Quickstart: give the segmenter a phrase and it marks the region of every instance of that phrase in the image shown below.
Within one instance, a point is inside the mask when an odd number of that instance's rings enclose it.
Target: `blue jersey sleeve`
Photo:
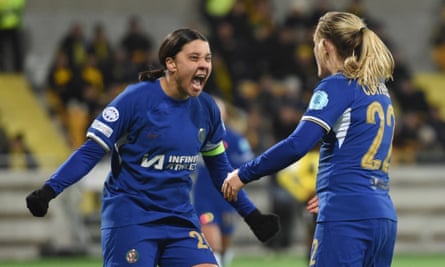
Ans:
[[[137,119],[135,112],[137,108],[140,98],[140,94],[137,90],[142,90],[143,83],[135,85],[131,85],[127,88],[111,102],[110,102],[91,124],[87,132],[87,137],[91,138],[101,145],[105,149],[108,151],[112,150],[114,145],[128,130],[130,126],[134,124],[133,121]]]
[[[302,157],[317,144],[325,133],[324,129],[317,124],[311,122],[301,121],[291,135],[270,148],[258,157],[240,166],[239,171],[239,176],[242,182],[245,183],[258,179],[264,176],[272,174],[288,166]]]
[[[226,129],[219,110],[215,102],[211,96],[206,94],[201,94],[204,101],[203,102],[207,109],[208,109],[210,122],[211,127],[210,128],[205,141],[200,151],[205,154],[211,151],[216,151],[215,149],[222,143],[223,138],[226,134]]]
[[[105,154],[105,150],[95,142],[89,139],[67,159],[45,183],[51,187],[57,195],[61,193],[64,189],[77,182],[84,176],[101,160]]]

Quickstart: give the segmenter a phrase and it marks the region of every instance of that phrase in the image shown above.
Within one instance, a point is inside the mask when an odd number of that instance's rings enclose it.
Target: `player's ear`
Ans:
[[[320,51],[324,54],[326,54],[328,51],[328,44],[327,40],[323,38],[322,40],[321,38],[318,44],[319,51]]]
[[[322,39],[320,42],[321,46],[322,44],[322,49],[323,53],[327,54],[331,54],[335,52],[335,50],[336,50],[334,45],[331,41],[326,39]]]
[[[166,67],[168,71],[172,72],[176,72],[176,63],[174,59],[175,58],[169,57],[168,56],[165,60]]]

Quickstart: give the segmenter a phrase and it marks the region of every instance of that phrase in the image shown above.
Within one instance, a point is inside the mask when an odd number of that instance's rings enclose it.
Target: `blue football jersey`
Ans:
[[[105,182],[103,193],[102,212],[102,228],[150,222],[173,216],[192,222],[195,226],[199,227],[199,223],[190,199],[190,194],[192,183],[190,175],[196,169],[201,152],[210,151],[220,144],[225,131],[218,108],[212,98],[204,92],[197,97],[191,97],[186,100],[175,100],[166,95],[161,88],[159,80],[152,82],[142,82],[129,86],[105,108],[101,114],[91,124],[86,135],[100,144],[107,150],[112,151],[111,171]]]
[[[320,150],[319,168],[316,187],[319,200],[319,208],[318,221],[353,220],[375,218],[387,218],[396,220],[396,213],[391,199],[389,195],[389,179],[388,175],[395,121],[394,110],[387,89],[382,82],[376,94],[372,94],[353,80],[349,80],[343,74],[336,74],[323,79],[317,86],[302,120],[312,121],[324,128],[327,133],[323,138]]]

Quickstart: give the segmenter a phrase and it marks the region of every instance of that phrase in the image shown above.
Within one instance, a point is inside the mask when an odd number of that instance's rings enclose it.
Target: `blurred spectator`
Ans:
[[[67,103],[68,132],[72,148],[77,148],[86,140],[85,133],[92,119],[96,117],[98,113],[98,110],[102,110],[102,97],[104,94],[104,82],[102,73],[97,64],[96,54],[88,53],[86,61],[81,67],[80,72],[80,83],[78,88],[76,88],[80,93],[79,98],[73,99]]]
[[[8,155],[10,151],[10,139],[3,125],[2,116],[1,111],[0,114],[0,169],[8,168],[9,164],[9,159]]]
[[[25,137],[23,133],[19,132],[14,135],[11,140],[10,159],[10,163],[9,168],[11,169],[22,170],[26,169],[30,170],[37,169],[39,165],[31,150],[27,145],[25,141]]]
[[[315,25],[310,25],[308,14],[310,9],[310,5],[309,1],[305,0],[293,0],[290,6],[289,5],[289,9],[284,18],[284,23],[283,21],[284,26],[294,28],[297,32],[301,29],[305,31],[306,31],[311,27]]]
[[[255,103],[253,103],[248,112],[247,119],[247,129],[245,135],[251,145],[254,154],[260,153],[264,151],[273,144],[273,139],[270,133],[270,129],[269,120],[264,114],[264,112],[261,106]]]
[[[348,12],[352,13],[362,18],[366,18],[367,16],[367,12],[363,1],[361,0],[348,0],[344,9],[347,13]]]
[[[253,2],[249,0],[235,0],[231,10],[224,19],[224,20],[228,22],[233,26],[234,30],[234,34],[237,39],[241,39],[245,42],[253,41],[254,37],[253,36],[252,27],[249,20],[249,15],[248,11],[247,2]]]
[[[107,88],[112,79],[111,74],[112,76],[111,69],[112,63],[114,50],[112,45],[107,36],[104,25],[101,23],[95,23],[93,30],[93,35],[91,39],[88,44],[88,50],[89,54],[93,54],[95,57],[97,62],[97,66],[102,73],[104,82],[104,87]]]
[[[138,70],[137,66],[133,64],[127,54],[126,50],[123,48],[118,48],[114,53],[112,62],[110,68],[110,77],[106,76],[109,80],[105,82],[108,84],[106,91],[110,91],[110,87],[118,86],[125,87],[126,84],[137,81],[138,74]]]
[[[287,249],[293,245],[294,238],[295,234],[296,224],[297,212],[302,210],[301,204],[293,198],[291,194],[277,182],[277,175],[272,175],[268,187],[270,194],[270,198],[272,202],[271,211],[272,212],[280,217],[281,231],[271,240],[265,245],[274,250],[278,250]]]
[[[281,45],[280,41],[284,39],[279,40],[277,37],[285,36],[287,35],[279,35],[277,30],[278,24],[273,16],[273,3],[269,0],[257,0],[252,2],[249,21],[252,29],[254,45],[250,44],[250,49],[252,56],[247,60],[251,63],[249,69],[252,71],[252,75],[248,77],[255,79],[261,79],[261,76],[265,74],[270,75],[271,65],[271,60],[278,51],[272,49],[277,49],[277,44]]]
[[[145,68],[156,62],[156,56],[153,49],[154,44],[151,36],[144,32],[142,29],[140,18],[136,16],[131,16],[128,21],[127,29],[126,32],[122,38],[120,43],[121,47],[125,49],[126,53],[129,57],[131,62],[136,65],[140,69],[147,69]]]
[[[299,100],[294,98],[287,90],[284,95],[279,100],[278,96],[274,101],[276,104],[275,110],[272,111],[274,116],[273,120],[273,125],[272,129],[273,135],[275,140],[281,140],[285,138],[294,130],[300,119],[304,110],[302,104],[300,104]]]
[[[273,3],[269,0],[257,0],[253,1],[249,13],[250,21],[255,39],[260,42],[270,37],[273,33],[275,31],[276,21],[273,16]]]
[[[395,161],[401,163],[415,163],[416,159],[416,153],[423,147],[419,141],[419,130],[423,124],[423,120],[421,115],[417,112],[413,111],[407,111],[400,114],[396,119],[397,123],[396,124],[394,136],[394,151],[399,153],[395,153],[394,158]]]
[[[401,54],[399,50],[395,49],[393,52],[393,57],[395,62],[395,66],[393,74],[393,80],[387,82],[387,85],[391,93],[395,95],[396,98],[400,89],[400,81],[411,79],[413,75],[412,72],[404,58]]]
[[[75,101],[71,101],[66,107],[67,113],[67,124],[65,128],[67,135],[69,144],[72,149],[76,149],[84,143],[86,139],[86,130],[90,121],[90,116],[87,104],[84,102]]]
[[[282,79],[287,76],[296,73],[298,69],[297,63],[294,56],[296,52],[297,44],[297,40],[295,33],[294,28],[287,26],[279,26],[275,34],[265,45],[263,53],[265,58],[267,59],[267,65],[265,71],[271,74],[274,78],[278,79]],[[273,50],[273,53],[269,52]]]
[[[434,109],[430,111],[429,115],[413,111],[402,112],[398,117],[399,119],[396,125],[396,130],[394,140],[394,149],[400,153],[396,154],[395,160],[402,163],[420,163],[427,162],[431,163],[436,162],[443,162],[445,156],[442,144],[440,138],[440,132],[443,132],[445,123],[441,119],[437,117],[438,114],[433,114],[436,112]],[[434,115],[436,118],[432,118]]]
[[[87,113],[88,111],[89,118],[88,122],[84,129],[86,131],[86,127],[91,124],[93,119],[97,117],[102,110],[106,103],[105,100],[106,98],[108,101],[108,97],[105,98],[101,91],[98,90],[97,87],[90,83],[86,83],[83,89],[83,101],[86,105]]]
[[[431,126],[436,134],[436,141],[439,146],[443,149],[445,150],[445,120],[441,117],[440,108],[440,107],[431,104],[427,118],[427,124]]]
[[[287,43],[286,55],[287,59],[281,68],[285,65],[289,64],[284,71],[284,77],[291,75],[297,75],[302,82],[303,91],[306,88],[313,88],[315,84],[309,80],[318,81],[318,78],[313,70],[315,66],[311,65],[315,63],[312,54],[312,42],[313,34],[312,34],[314,25],[311,25],[309,19],[310,5],[308,0],[293,0],[288,13],[286,13],[282,27],[280,36],[281,42]],[[283,59],[286,53],[281,52],[277,53],[280,54]],[[293,41],[288,40],[292,34]],[[293,47],[291,48],[290,42],[292,42]],[[278,60],[274,65],[278,65]],[[276,68],[273,66],[272,70]]]
[[[78,22],[73,22],[68,31],[62,39],[59,44],[58,48],[58,52],[61,52],[67,55],[69,66],[72,69],[76,69],[83,65],[87,61],[88,44],[84,34],[84,30],[82,25]]]
[[[282,93],[284,88],[282,87],[280,82],[275,79],[270,75],[265,73],[266,74],[261,75],[257,81],[255,88],[255,92],[249,95],[248,94],[244,95],[244,103],[243,107],[249,110],[252,105],[256,105],[260,106],[263,114],[263,120],[262,122],[264,125],[266,120],[272,123],[275,110],[280,103],[277,100]]]
[[[298,69],[297,69],[296,73],[301,80],[302,84],[302,97],[304,102],[309,103],[309,99],[312,94],[312,90],[319,81],[316,71],[312,71],[316,68],[313,53],[312,40],[311,42],[307,41],[302,42],[297,45],[294,57],[297,64]]]
[[[89,53],[85,62],[81,67],[80,72],[82,81],[92,86],[98,91],[99,95],[103,93],[104,91],[104,79],[103,74],[98,64],[98,61],[96,55],[92,53]],[[81,99],[83,103],[83,90],[81,90],[82,94],[82,95]]]
[[[393,93],[395,93],[396,99],[402,112],[406,112],[411,111],[418,112],[424,115],[428,114],[429,108],[429,104],[426,98],[424,91],[415,85],[412,78],[405,78],[407,79],[402,79],[398,81],[397,90]]]
[[[67,125],[66,108],[69,102],[73,100],[78,100],[82,98],[82,81],[78,72],[78,69],[74,69],[70,67],[67,54],[63,52],[57,52],[48,72],[47,83],[46,98],[50,114],[50,115],[55,116],[64,127]]]
[[[250,54],[249,47],[245,39],[240,39],[236,38],[234,26],[229,22],[225,21],[218,24],[215,37],[210,40],[210,41],[214,48],[215,53],[224,61],[221,62],[227,70],[228,77],[234,85],[233,88],[236,88],[236,85],[240,80],[252,78],[252,75],[249,74],[251,66],[249,65],[248,56]],[[232,92],[233,98],[237,98],[237,92]]]
[[[8,0],[6,1],[0,1],[0,71],[10,71],[19,72],[23,71],[24,57],[24,51],[22,26],[23,22],[23,12],[26,4],[26,0]]]
[[[349,0],[346,4],[345,8],[343,9],[347,12],[349,12],[354,14],[360,17],[366,22],[367,26],[375,31],[380,35],[380,31],[376,30],[375,28],[380,26],[380,25],[369,13],[366,8],[364,0]],[[389,44],[385,42],[386,45],[390,45]]]
[[[312,1],[312,8],[310,12],[309,11],[308,22],[310,26],[315,27],[315,25],[317,25],[319,18],[325,13],[330,10],[334,10],[334,9],[331,4],[331,0],[316,0]]]
[[[237,91],[232,89],[234,87],[226,64],[223,58],[214,50],[212,53],[212,65],[213,73],[207,81],[205,91],[213,95],[223,99],[225,102],[234,103],[234,95]]]

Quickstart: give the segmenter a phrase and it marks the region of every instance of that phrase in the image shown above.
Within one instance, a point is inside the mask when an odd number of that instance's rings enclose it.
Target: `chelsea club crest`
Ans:
[[[137,250],[136,249],[133,249],[129,250],[126,254],[126,261],[129,263],[135,263],[137,262],[139,258],[139,254]]]
[[[198,132],[198,139],[200,143],[203,143],[205,141],[206,135],[206,130],[204,128],[200,128]]]

